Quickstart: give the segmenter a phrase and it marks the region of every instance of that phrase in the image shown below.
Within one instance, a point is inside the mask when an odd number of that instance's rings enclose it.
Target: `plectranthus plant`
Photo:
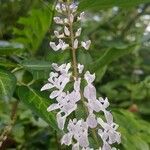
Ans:
[[[62,145],[70,146],[72,150],[111,150],[116,149],[113,145],[121,142],[121,137],[120,133],[116,131],[119,126],[113,122],[113,117],[111,113],[108,109],[110,104],[107,98],[97,97],[95,86],[94,88],[95,73],[85,70],[83,65],[77,62],[77,52],[79,48],[83,48],[83,50],[89,50],[91,44],[91,40],[85,41],[78,41],[82,30],[80,27],[76,29],[75,24],[82,21],[84,18],[84,11],[78,15],[77,11],[78,5],[73,2],[68,1],[66,2],[59,2],[56,6],[56,10],[60,17],[54,17],[54,22],[62,27],[60,31],[54,31],[54,34],[58,40],[54,42],[50,42],[50,47],[55,51],[71,51],[72,57],[72,62],[67,62],[63,64],[52,63],[53,72],[51,72],[49,76],[48,81],[41,89],[41,91],[47,90],[51,91],[49,97],[51,100],[54,99],[52,104],[47,108],[48,113],[52,111],[56,111],[56,119],[60,130],[63,130],[64,135],[62,137],[60,141]]]

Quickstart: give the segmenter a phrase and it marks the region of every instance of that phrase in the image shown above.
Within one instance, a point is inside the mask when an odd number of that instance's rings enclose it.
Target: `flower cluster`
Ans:
[[[72,46],[71,44],[72,48],[77,49],[79,46],[79,42],[77,38],[81,35],[82,28],[77,29],[74,34],[72,33],[71,33],[70,29],[74,21],[82,21],[84,18],[84,12],[83,12],[78,16],[76,16],[76,12],[78,7],[77,6],[75,3],[73,3],[69,5],[61,3],[58,3],[56,7],[57,12],[61,13],[62,14],[66,14],[66,16],[65,18],[55,17],[54,18],[55,23],[63,26],[62,31],[54,31],[55,36],[60,40],[57,41],[59,41],[58,43],[52,42],[50,42],[50,46],[54,51],[65,50],[71,46],[62,40],[63,39],[65,39],[71,36],[73,36],[74,40]],[[86,41],[81,41],[80,46],[81,46],[86,50],[88,50],[90,48],[91,42],[90,40]]]
[[[71,63],[59,65],[53,62],[52,66],[54,71],[50,73],[47,85],[46,83],[42,88],[41,91],[47,90],[51,90],[50,99],[54,99],[57,101],[50,105],[47,109],[48,113],[52,111],[57,110],[57,115],[56,115],[58,126],[61,130],[69,131],[63,136],[61,140],[61,144],[64,144],[68,146],[72,145],[72,150],[95,150],[91,148],[91,143],[89,139],[90,134],[90,130],[95,132],[96,137],[98,141],[102,141],[103,145],[96,148],[100,150],[112,150],[111,145],[115,143],[120,143],[121,137],[120,133],[116,131],[119,126],[113,122],[113,117],[111,113],[106,109],[110,106],[107,98],[103,99],[101,96],[97,98],[96,89],[93,83],[95,79],[95,74],[92,74],[88,71],[84,71],[84,65],[78,64],[72,65]],[[67,16],[66,18],[55,17],[54,20],[56,23],[64,26],[62,34],[60,31],[54,31],[55,36],[59,39],[59,43],[51,42],[50,43],[51,48],[55,51],[69,49],[74,50],[79,47],[79,42],[77,38],[80,36],[82,30],[80,27],[76,32],[72,29],[74,21],[79,21],[83,19],[85,13],[81,13],[78,17],[76,14],[77,9],[77,5],[73,3],[59,3],[56,7],[56,11]],[[84,108],[85,108],[86,118],[81,118],[79,119],[75,118],[75,112],[81,100]],[[91,40],[85,42],[81,42],[82,47],[87,50],[90,48]],[[73,70],[71,66],[74,66],[77,71],[78,76],[73,76]],[[73,82],[73,86],[72,89],[66,90],[66,87]],[[67,43],[61,39],[70,38],[71,44]],[[87,84],[83,89],[82,93],[81,85],[84,80]],[[103,119],[97,114],[102,113],[106,119]],[[83,74],[84,78],[81,78]],[[74,116],[74,118],[71,117]]]

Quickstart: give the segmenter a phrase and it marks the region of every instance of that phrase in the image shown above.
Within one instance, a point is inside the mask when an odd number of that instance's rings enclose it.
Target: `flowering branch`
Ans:
[[[55,110],[59,110],[56,115],[58,126],[61,130],[69,131],[63,136],[61,140],[61,144],[72,145],[72,150],[80,150],[78,149],[87,150],[93,150],[91,142],[89,139],[89,132],[91,131],[94,139],[98,144],[101,136],[101,138],[103,145],[99,147],[99,144],[97,148],[104,150],[112,150],[111,145],[115,143],[120,143],[120,133],[116,131],[118,125],[113,122],[113,117],[111,113],[107,110],[109,103],[107,98],[103,99],[102,97],[97,98],[96,89],[93,83],[95,79],[95,74],[92,74],[88,71],[84,72],[84,65],[79,64],[77,63],[76,52],[80,44],[86,51],[90,48],[91,40],[85,42],[81,41],[81,44],[78,40],[79,35],[80,36],[82,29],[80,28],[75,31],[72,25],[76,22],[82,21],[84,17],[84,12],[77,16],[76,13],[78,7],[76,3],[72,3],[68,1],[65,3],[61,2],[56,5],[56,9],[58,13],[59,13],[64,17],[54,17],[55,23],[63,26],[62,31],[54,31],[55,36],[58,38],[59,43],[57,44],[54,42],[50,42],[50,46],[54,51],[65,50],[70,48],[72,52],[73,61],[72,65],[73,69],[73,72],[71,72],[71,63],[63,64],[59,66],[58,64],[54,63],[52,65],[54,71],[50,73],[50,76],[47,83],[42,87],[41,91],[52,89],[53,90],[50,94],[50,99],[56,99],[56,103],[51,104],[47,109],[48,113]],[[79,101],[82,101],[83,105],[85,109],[86,118],[77,119],[75,115],[73,119],[69,116],[74,112],[75,112],[78,107]],[[65,87],[69,84],[71,78],[73,74],[74,83],[73,86],[72,91],[66,91]],[[84,88],[83,93],[80,88],[83,80],[84,80],[88,83]],[[105,120],[104,120],[98,116],[100,112],[104,114]],[[66,43],[69,41],[63,41],[67,39],[71,39],[69,43]],[[81,74],[85,73],[84,74],[84,78],[81,78]]]

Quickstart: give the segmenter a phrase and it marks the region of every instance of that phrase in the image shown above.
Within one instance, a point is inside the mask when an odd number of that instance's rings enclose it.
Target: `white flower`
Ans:
[[[61,35],[58,31],[54,31],[55,36],[58,38],[64,38],[65,37],[63,32]]]
[[[70,23],[73,23],[74,21],[74,15],[72,13],[70,16]]]
[[[59,39],[59,45],[62,50],[64,50],[68,48],[69,46],[69,44],[66,44],[63,40]]]
[[[66,44],[63,40],[59,39],[59,44],[57,46],[55,42],[50,42],[50,47],[55,51],[57,51],[61,49],[64,50],[68,48],[69,46],[69,44]]]
[[[89,73],[91,72],[87,71],[84,76],[84,77],[88,84],[90,84],[94,82],[95,78],[95,72],[93,75]]]
[[[66,73],[66,75],[71,67],[71,63],[63,64],[59,66],[57,65],[59,64],[53,63],[52,66],[54,70],[61,73],[62,74]]]
[[[50,47],[55,51],[61,50],[60,49],[60,44],[56,45],[55,42],[50,42]]]
[[[78,6],[74,3],[72,3],[69,7],[72,13],[76,12],[78,8]]]
[[[82,73],[84,69],[84,65],[78,64],[78,69],[80,75]]]
[[[98,133],[101,137],[104,143],[107,144],[105,143],[106,141],[110,144],[114,144],[116,142],[119,144],[121,141],[121,137],[120,133],[116,131],[118,127],[118,125],[113,122],[113,118],[111,113],[109,112],[106,113],[108,114],[105,114],[107,122],[105,122],[100,118],[97,119],[98,123],[100,124],[103,129],[99,129],[98,132]]]
[[[75,49],[79,48],[78,47],[78,43],[79,43],[77,39],[75,39],[73,47]]]
[[[81,42],[82,47],[83,47],[87,50],[90,48],[91,42],[90,40],[89,40],[85,42]]]
[[[111,147],[107,142],[108,141],[104,141],[103,145],[102,150],[112,150]]]
[[[75,34],[75,37],[79,37],[81,34],[82,28],[79,28]]]
[[[66,6],[67,5],[63,4],[61,6],[63,11],[66,12],[67,11]]]
[[[49,80],[48,78],[49,83],[48,83],[42,87],[41,91],[51,89],[55,87],[56,88],[58,89],[56,90],[55,90],[51,93],[50,97],[52,98],[53,97],[57,97],[57,95],[59,95],[63,90],[66,85],[70,80],[70,78],[71,74],[69,73],[68,72],[71,66],[71,65],[69,62],[68,64],[64,64],[60,66],[59,66],[56,64],[52,64],[52,67],[58,72],[59,70],[61,74],[59,76],[58,73],[51,72],[50,75]]]
[[[54,17],[54,20],[56,24],[63,24],[63,20],[59,17]]]
[[[96,128],[97,127],[97,123],[96,116],[94,113],[90,113],[89,116],[88,116],[86,121],[87,123],[90,128]]]
[[[73,144],[72,149],[73,150],[80,150],[79,145],[79,143],[75,143],[77,144]]]
[[[76,150],[76,149],[78,150],[78,143],[79,145],[79,146],[83,148],[87,148],[89,146],[88,135],[88,127],[87,123],[82,120],[82,119],[77,121],[76,119],[72,120],[74,121],[70,120],[67,128],[69,132],[63,136],[65,136],[65,137],[69,134],[71,134],[69,141],[73,139],[74,138],[77,142],[77,144],[75,145],[73,145],[73,149]],[[65,139],[64,137],[61,139]],[[65,143],[67,142],[62,142]]]
[[[88,148],[82,148],[82,150],[95,150],[92,148],[86,147]]]
[[[88,84],[84,89],[84,96],[87,100],[88,98],[88,101],[92,101],[93,100],[92,104],[94,101],[95,99],[96,101],[96,89],[93,85],[92,83],[94,82],[95,78],[95,74],[92,75],[92,73],[91,75],[89,71],[87,71],[84,76],[84,77]]]
[[[67,115],[62,116],[61,113],[61,111],[57,113],[56,118],[57,118],[58,128],[62,130],[64,129],[64,126],[66,121]]]
[[[62,13],[61,6],[59,2],[56,6],[56,8],[55,8],[58,13]]]
[[[119,126],[113,122],[113,117],[111,113],[107,110],[109,103],[107,98],[104,99],[100,97],[98,99],[97,96],[96,89],[93,83],[95,79],[95,74],[91,74],[88,70],[84,75],[84,80],[88,83],[84,88],[83,94],[82,96],[81,87],[81,79],[80,77],[84,69],[84,65],[78,64],[77,68],[79,74],[78,78],[74,76],[74,83],[72,88],[69,83],[72,83],[72,72],[69,71],[74,69],[72,68],[70,63],[59,65],[53,62],[52,67],[54,71],[49,74],[48,82],[41,89],[41,91],[48,90],[52,91],[49,95],[50,99],[55,99],[55,102],[50,105],[47,109],[47,112],[56,111],[56,118],[59,129],[64,130],[65,124],[67,128],[67,133],[63,136],[61,140],[61,144],[64,144],[68,146],[72,145],[72,150],[95,150],[89,147],[90,144],[88,138],[88,130],[92,128],[98,129],[98,134],[101,138],[104,146],[97,148],[100,150],[111,150],[116,148],[111,148],[111,144],[120,143],[121,139],[120,133],[116,131]],[[60,40],[58,44],[54,42],[50,42],[50,47],[55,51],[64,50],[71,46],[61,39],[66,37],[70,37],[72,33],[71,34],[70,25],[74,26],[73,22],[76,21],[76,12],[78,8],[76,3],[66,4],[61,1],[56,6],[56,11],[65,15],[62,18],[58,17],[54,17],[55,24],[60,24],[64,26],[63,33],[61,33],[58,31],[54,31],[55,36]],[[83,96],[87,99],[83,103],[87,109],[87,118],[82,119],[78,120],[76,118],[71,121],[68,117],[78,108],[78,104],[82,97]],[[79,28],[75,33],[73,28],[72,30],[74,35],[74,40],[72,44],[72,48],[76,50],[79,46],[79,42],[77,38],[81,35],[82,28]],[[91,42],[90,40],[83,42],[82,40],[81,45],[82,47],[87,50],[90,48]],[[83,11],[77,18],[77,21],[83,21],[85,15]],[[95,115],[99,112],[103,112],[105,119],[105,121]],[[67,89],[66,85],[69,85]],[[74,88],[71,90],[69,89]]]
[[[69,22],[68,18],[64,18],[64,22],[65,24],[69,24]]]
[[[84,19],[85,13],[83,11],[77,19],[78,21],[82,21]]]
[[[42,90],[45,89],[50,89],[54,87],[57,89],[55,90],[50,94],[50,98],[52,99],[56,98],[57,103],[54,103],[50,105],[47,109],[48,113],[49,112],[59,109],[60,110],[57,114],[57,120],[58,126],[62,131],[64,128],[65,122],[67,117],[74,111],[77,109],[77,104],[76,104],[81,98],[80,92],[80,88],[81,78],[78,78],[74,83],[74,89],[71,93],[67,92],[68,93],[63,92],[64,89],[67,83],[69,82],[70,78],[70,74],[68,74],[69,69],[70,67],[70,63],[68,64],[64,64],[60,66],[56,65],[58,64],[53,64],[54,69],[62,74],[59,76],[53,73],[49,79],[49,81],[51,85],[51,87],[50,87],[46,84],[47,85],[43,87]]]
[[[61,144],[63,145],[64,144],[68,146],[72,144],[72,138],[73,134],[71,133],[67,133],[69,134],[65,134],[61,140]],[[78,145],[74,145],[74,147],[77,147],[78,146],[79,148],[79,144],[77,142]],[[76,150],[75,148],[74,150]]]
[[[66,36],[70,36],[70,32],[68,28],[65,26],[64,28],[64,32]]]

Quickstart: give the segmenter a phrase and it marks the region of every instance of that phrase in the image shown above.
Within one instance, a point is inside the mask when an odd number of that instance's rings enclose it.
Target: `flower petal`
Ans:
[[[89,127],[92,128],[96,128],[97,124],[96,116],[92,113],[91,115],[90,113],[86,121]]]
[[[54,51],[58,51],[60,49],[60,45],[55,46],[57,45],[53,42],[50,42],[50,46]]]
[[[61,140],[61,144],[64,144],[68,146],[72,144],[72,133],[68,133],[64,135]]]
[[[72,150],[80,150],[79,147],[79,143],[75,143],[77,144],[73,144]]]
[[[66,36],[70,36],[70,32],[68,28],[65,26],[64,28],[64,32]]]
[[[79,28],[75,34],[75,37],[79,37],[81,34],[82,28]]]
[[[41,89],[41,91],[47,90],[53,88],[54,86],[50,83],[48,83],[44,85]]]
[[[60,112],[56,114],[58,115],[56,116],[59,129],[63,130],[64,128],[64,127],[66,120],[66,116],[63,116],[63,118]]]
[[[48,112],[51,112],[52,111],[60,108],[60,105],[58,104],[51,104],[47,109]]]
[[[73,48],[76,49],[78,48],[78,42],[77,38],[74,42]]]
[[[50,98],[53,99],[57,97],[58,97],[61,92],[58,90],[53,91],[50,95]]]
[[[78,69],[80,75],[82,73],[84,69],[84,65],[78,64]]]

